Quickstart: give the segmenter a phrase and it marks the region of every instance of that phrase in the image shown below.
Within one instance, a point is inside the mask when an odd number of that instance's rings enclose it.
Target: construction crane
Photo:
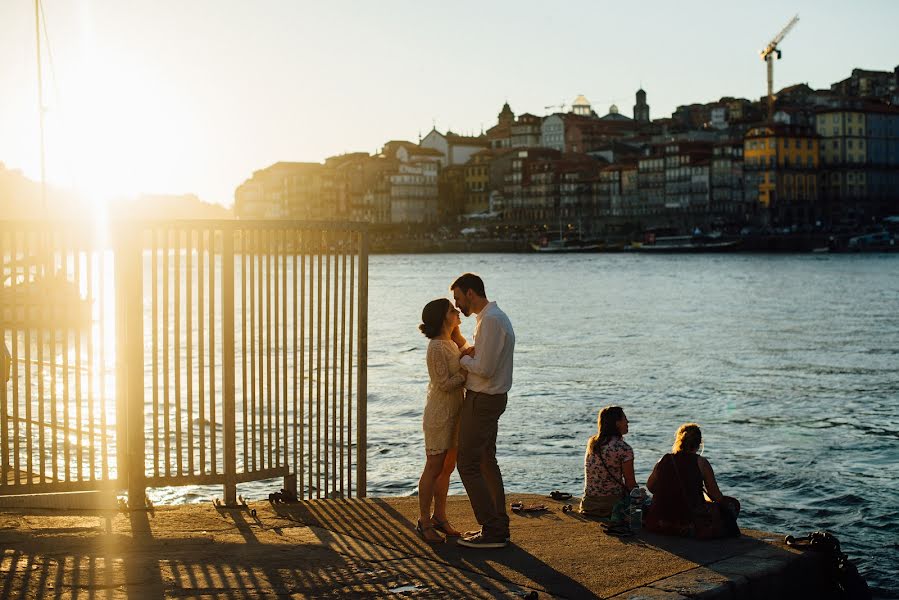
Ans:
[[[767,83],[768,115],[770,119],[773,114],[774,98],[773,87],[773,62],[775,55],[778,60],[781,58],[781,51],[777,46],[800,19],[797,13],[768,44],[760,53],[762,60],[766,61],[767,65]]]
[[[544,107],[544,110],[554,109],[558,109],[559,112],[564,112],[566,106],[567,106],[565,102],[555,105],[548,105]]]

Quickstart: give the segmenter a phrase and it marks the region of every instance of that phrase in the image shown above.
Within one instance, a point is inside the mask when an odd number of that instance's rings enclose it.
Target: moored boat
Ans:
[[[686,236],[648,236],[644,242],[634,242],[629,249],[633,251],[651,253],[698,253],[729,252],[738,249],[741,241],[733,239],[729,240],[718,237],[706,236],[688,235]]]
[[[576,239],[564,240],[544,240],[530,244],[534,251],[542,253],[577,253],[598,252],[602,250],[603,246],[602,242]]]

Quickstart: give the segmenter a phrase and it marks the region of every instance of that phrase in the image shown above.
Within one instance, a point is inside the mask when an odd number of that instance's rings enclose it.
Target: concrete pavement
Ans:
[[[189,598],[448,598],[521,598],[536,592],[538,598],[745,598],[810,597],[824,580],[820,557],[798,553],[783,546],[781,536],[749,531],[740,539],[703,542],[641,533],[631,539],[605,536],[598,522],[561,510],[563,504],[542,496],[510,494],[507,500],[547,504],[549,512],[511,514],[512,544],[503,550],[473,550],[456,546],[452,541],[431,547],[416,536],[417,498],[395,497],[358,500],[325,500],[275,505],[256,501],[244,510],[219,509],[213,503],[159,507],[151,511],[66,513],[52,510],[8,509],[0,512],[0,598],[96,598],[100,599]],[[453,496],[448,502],[452,524],[463,530],[476,527],[466,496]]]

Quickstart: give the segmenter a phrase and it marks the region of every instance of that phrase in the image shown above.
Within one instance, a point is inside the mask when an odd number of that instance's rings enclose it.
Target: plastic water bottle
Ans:
[[[629,517],[631,530],[637,532],[641,530],[642,520],[643,493],[640,487],[635,487],[630,493]]]

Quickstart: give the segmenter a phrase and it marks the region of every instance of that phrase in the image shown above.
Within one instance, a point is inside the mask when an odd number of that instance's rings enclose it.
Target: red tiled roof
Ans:
[[[480,136],[476,137],[470,136],[465,136],[449,132],[447,132],[444,136],[450,144],[464,145],[487,145],[488,143],[484,137]]]
[[[442,152],[436,149],[421,147],[414,144],[409,150],[410,154],[413,155],[441,156],[443,156]]]

